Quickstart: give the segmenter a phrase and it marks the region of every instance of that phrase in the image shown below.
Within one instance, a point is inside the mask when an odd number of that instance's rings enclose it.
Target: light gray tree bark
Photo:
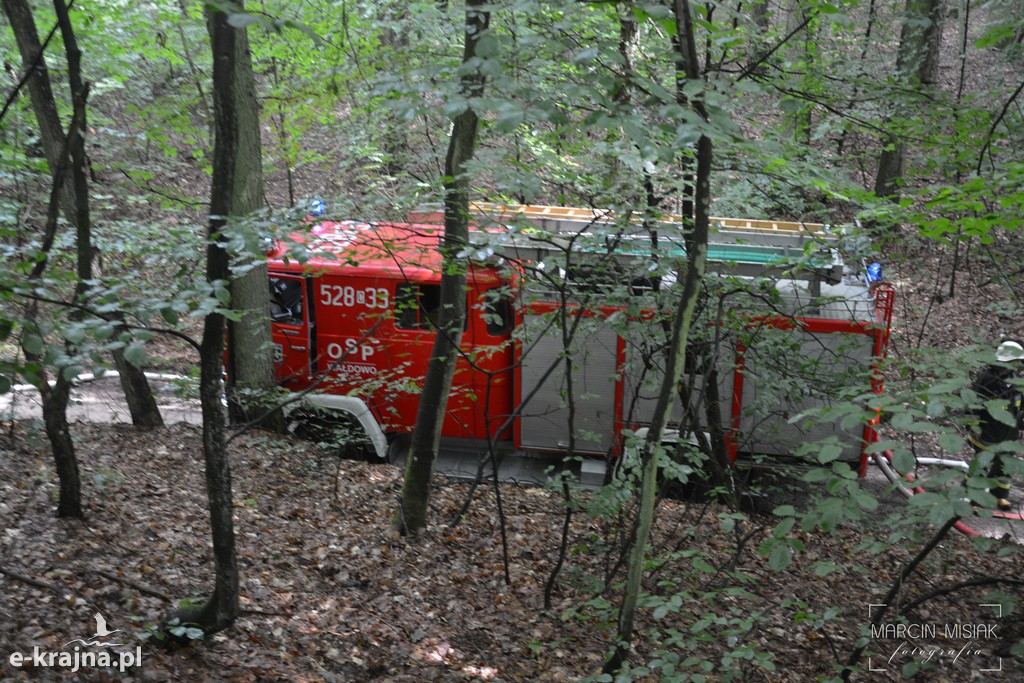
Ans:
[[[937,73],[942,31],[943,0],[907,0],[904,15],[896,66],[896,77],[898,82],[910,91],[934,84]],[[874,187],[875,194],[881,197],[899,197],[899,183],[903,178],[906,147],[904,137],[893,130],[883,138]],[[904,102],[896,102],[889,122],[900,121],[908,105]]]
[[[259,103],[249,46],[245,30],[228,27],[235,32],[231,41],[214,47],[215,74],[221,77],[220,83],[214,82],[214,117],[228,117],[229,122],[215,122],[217,133],[224,133],[224,125],[232,126],[231,145],[221,149],[236,170],[230,177],[230,187],[221,187],[223,195],[216,210],[211,204],[211,214],[216,218],[240,219],[265,207]],[[230,286],[232,308],[243,315],[239,321],[227,321],[228,349],[229,413],[233,421],[246,421],[259,416],[267,404],[253,404],[245,399],[244,393],[266,391],[276,386],[269,312],[268,270],[260,255],[242,257],[249,260],[245,274],[232,276]],[[243,2],[236,2],[237,12],[244,12]]]

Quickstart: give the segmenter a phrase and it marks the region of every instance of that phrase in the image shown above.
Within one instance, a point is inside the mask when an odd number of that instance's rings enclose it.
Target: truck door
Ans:
[[[473,365],[473,371],[466,374],[469,385],[467,398],[474,407],[474,437],[482,439],[489,437],[504,440],[511,440],[511,428],[499,433],[500,427],[507,422],[513,411],[513,376],[514,356],[512,334],[515,322],[512,297],[506,286],[494,286],[478,285],[478,291],[471,291],[468,312],[469,323],[463,346]]]
[[[299,276],[272,273],[269,279],[272,328],[272,338],[274,345],[274,359],[277,377],[282,386],[292,389],[299,389],[308,384],[311,374],[310,362],[313,338],[313,322],[307,296],[305,279]]]

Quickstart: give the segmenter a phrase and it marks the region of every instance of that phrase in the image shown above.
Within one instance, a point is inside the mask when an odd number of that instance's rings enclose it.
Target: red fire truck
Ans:
[[[443,429],[443,447],[483,451],[492,447],[524,454],[572,453],[585,456],[584,475],[599,480],[606,462],[620,453],[625,431],[640,429],[648,422],[660,380],[658,346],[664,335],[656,296],[670,297],[675,278],[671,264],[685,260],[679,221],[662,217],[655,246],[637,220],[587,208],[474,205],[478,225],[465,253],[471,261],[466,292],[469,313]],[[821,224],[713,218],[714,235],[709,253],[710,278],[753,293],[742,306],[726,295],[706,328],[724,330],[721,310],[742,322],[713,336],[717,343],[716,382],[730,455],[787,455],[803,442],[836,434],[844,439],[842,458],[864,465],[864,445],[875,438],[870,423],[846,431],[832,424],[793,420],[798,414],[861,390],[881,390],[874,368],[886,351],[893,304],[892,287],[842,264],[836,234]],[[293,391],[309,391],[303,403],[359,425],[376,456],[388,460],[413,428],[422,384],[436,332],[433,324],[440,306],[440,211],[416,211],[407,223],[317,222],[291,238],[303,247],[308,258],[297,259],[288,243],[276,244],[269,257],[275,361],[281,385]],[[800,373],[813,366],[820,377],[815,390],[796,384],[786,372]],[[684,430],[679,407],[673,417]]]

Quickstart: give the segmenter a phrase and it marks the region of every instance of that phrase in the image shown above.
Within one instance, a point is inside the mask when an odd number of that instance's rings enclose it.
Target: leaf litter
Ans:
[[[212,586],[212,560],[199,429],[183,423],[147,433],[125,425],[74,424],[88,518],[84,523],[53,518],[57,481],[47,449],[27,423],[16,423],[0,442],[0,513],[4,521],[0,549],[0,648],[3,680],[570,681],[598,673],[613,639],[615,611],[600,608],[602,595],[615,604],[621,573],[619,550],[625,522],[574,515],[566,561],[552,594],[552,609],[544,610],[544,589],[557,558],[564,513],[560,492],[502,484],[510,582],[506,584],[499,516],[492,487],[478,487],[466,514],[453,525],[470,485],[437,475],[432,495],[432,527],[421,539],[407,540],[391,531],[403,474],[393,466],[343,460],[300,440],[252,432],[231,444],[231,459],[242,614],[232,628],[178,650],[143,644],[143,665],[123,673],[10,666],[10,652],[54,649],[89,632],[96,611],[114,628],[133,633],[166,619],[178,599],[200,599]],[[846,525],[833,534],[795,532],[805,549],[787,569],[775,572],[755,550],[774,522],[766,516],[740,520],[749,537],[719,530],[719,515],[729,511],[710,504],[667,499],[660,504],[655,544],[674,553],[649,572],[646,591],[665,598],[673,589],[690,597],[671,608],[642,607],[634,662],[647,663],[670,632],[691,643],[677,654],[716,663],[736,646],[748,645],[771,655],[773,670],[735,657],[729,667],[771,681],[803,681],[832,675],[835,662],[848,656],[868,622],[868,606],[882,596],[911,551],[894,543],[878,554],[863,553],[864,528]],[[977,551],[966,538],[949,537],[923,573],[907,581],[906,600],[946,583],[1018,574],[1019,556]],[[982,587],[931,603],[966,620],[984,620]],[[718,638],[693,626],[712,615],[754,619],[744,633]],[[1007,655],[1005,673],[992,674],[985,680],[1017,680],[1022,662]],[[968,668],[939,668],[929,680],[961,680]],[[834,562],[836,571],[814,571],[817,561]],[[598,588],[608,575],[614,588],[604,595]],[[817,618],[831,608],[838,612],[826,622]],[[660,680],[656,670],[636,680]]]

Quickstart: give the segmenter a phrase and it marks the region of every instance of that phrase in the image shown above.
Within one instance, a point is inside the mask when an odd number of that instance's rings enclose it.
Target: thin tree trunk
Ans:
[[[58,369],[54,385],[50,387],[45,369],[39,372],[39,387],[45,428],[51,447],[60,484],[60,497],[58,503],[57,516],[82,519],[84,515],[81,502],[80,476],[73,442],[70,436],[66,414],[70,385]],[[71,123],[54,170],[47,216],[40,256],[29,275],[29,282],[40,279],[48,263],[48,256],[55,239],[60,208],[61,189],[64,183],[70,160],[70,151],[81,131],[81,126],[84,116],[86,91],[81,94],[83,99],[76,101]],[[27,361],[38,363],[42,367],[43,357],[41,349],[31,348],[28,342],[29,335],[36,335],[42,345],[44,336],[37,325],[38,307],[33,303],[28,306],[25,317],[22,347]]]
[[[647,542],[654,515],[662,439],[676,394],[676,387],[683,370],[690,328],[702,285],[706,263],[709,223],[710,189],[709,180],[713,149],[711,139],[701,134],[696,148],[696,173],[693,194],[692,232],[686,241],[687,263],[683,289],[672,324],[672,335],[662,384],[641,455],[642,461],[641,488],[638,514],[628,561],[625,591],[620,608],[615,649],[603,668],[606,673],[618,672],[627,659],[633,638],[635,613],[641,592]],[[707,114],[701,100],[687,101],[683,95],[682,84],[700,78],[693,32],[693,22],[687,0],[673,0],[677,33],[674,45],[677,50],[677,100],[692,107],[706,121]]]
[[[46,63],[30,5],[27,0],[0,0],[16,40],[24,69],[31,72],[27,84],[31,103],[39,128],[39,139],[52,176],[56,171],[65,141],[65,136],[57,110]],[[61,207],[68,222],[74,224],[76,202],[72,183],[63,183],[61,190]]]
[[[82,123],[83,133],[77,136],[71,151],[72,162],[71,175],[75,202],[74,223],[76,227],[78,260],[77,265],[79,284],[76,296],[84,300],[88,288],[84,283],[93,280],[93,264],[95,253],[91,239],[91,220],[84,132],[88,126],[84,117]],[[122,348],[113,352],[115,364],[119,371],[119,379],[134,426],[146,428],[155,428],[164,424],[144,371],[125,361]],[[85,87],[81,74],[81,54],[68,12],[68,7],[63,0],[54,0],[54,6],[66,51],[68,64],[72,98],[76,100],[82,97]]]
[[[384,167],[387,174],[396,177],[407,166],[410,154],[407,130],[408,124],[393,113],[385,111],[383,124],[384,128],[382,145],[385,156]],[[388,52],[401,58],[405,54],[409,45],[408,36],[404,31],[395,29],[394,25],[401,25],[409,11],[409,4],[403,0],[392,1],[383,4],[381,10],[385,24],[381,36],[381,44]]]
[[[181,621],[196,623],[207,633],[218,631],[231,625],[240,612],[240,580],[237,563],[233,523],[232,486],[230,466],[225,443],[226,418],[221,404],[222,390],[222,360],[224,348],[225,317],[216,311],[206,316],[200,352],[200,395],[203,424],[202,438],[205,466],[205,473],[213,548],[215,582],[214,593],[198,612],[184,611],[180,613]],[[225,222],[213,219],[210,224],[209,244],[207,248],[207,278],[210,283],[229,275],[228,254],[219,238]]]
[[[205,93],[203,86],[204,79],[197,68],[192,52],[192,48],[185,34],[184,27],[185,21],[189,20],[188,9],[184,0],[178,0],[178,5],[181,13],[181,17],[176,24],[177,30],[182,46],[182,54],[188,65],[196,89],[199,102],[205,115],[209,137],[207,141],[207,146],[214,135],[214,123],[209,101]],[[204,149],[208,147],[204,144]]]
[[[806,65],[812,57],[809,53],[810,29],[810,19],[805,8],[799,0],[790,0],[786,9],[786,32],[794,41],[788,47],[789,56],[792,62],[798,65]],[[813,107],[808,102],[801,102],[795,112],[790,114],[791,130],[794,140],[809,147]]]
[[[916,88],[934,83],[937,74],[939,50],[941,44],[942,0],[906,0],[906,5],[897,58],[896,75],[898,82],[908,88]],[[905,146],[905,136],[897,131],[887,133],[883,141],[875,180],[874,193],[881,197],[899,198],[899,187],[904,175]],[[908,104],[897,102],[894,107],[893,119],[900,120]]]
[[[40,398],[44,408],[44,426],[51,446],[59,481],[60,491],[56,516],[60,518],[84,519],[84,512],[82,507],[80,475],[74,445],[70,434],[66,411],[71,385],[58,370],[54,384],[50,386],[45,377],[40,387]]]
[[[213,545],[215,585],[213,594],[201,608],[179,611],[181,620],[196,623],[208,633],[228,627],[240,613],[239,575],[235,547],[232,505],[232,484],[225,438],[226,420],[221,405],[222,358],[226,325],[224,314],[214,311],[206,316],[200,351],[200,396],[203,420],[203,446],[208,503]],[[213,77],[215,140],[211,193],[206,278],[211,283],[230,277],[229,257],[224,244],[224,232],[229,229],[228,218],[235,203],[236,175],[247,170],[238,163],[238,146],[242,143],[236,119],[236,68],[237,42],[242,34],[231,26],[225,13],[207,8],[207,20],[213,54]]]
[[[467,262],[457,254],[468,243],[469,209],[469,179],[465,165],[474,155],[477,134],[478,116],[471,98],[465,110],[455,118],[446,158],[444,187],[445,231],[442,248],[441,307],[439,322],[419,404],[404,480],[400,506],[395,519],[396,528],[403,534],[414,535],[426,528],[431,478],[440,445],[440,439],[466,315]],[[477,45],[489,25],[490,13],[484,10],[485,0],[467,0],[466,27],[463,63],[468,64],[475,58]],[[460,83],[461,94],[469,98],[480,97],[486,78],[477,70],[463,74]]]

